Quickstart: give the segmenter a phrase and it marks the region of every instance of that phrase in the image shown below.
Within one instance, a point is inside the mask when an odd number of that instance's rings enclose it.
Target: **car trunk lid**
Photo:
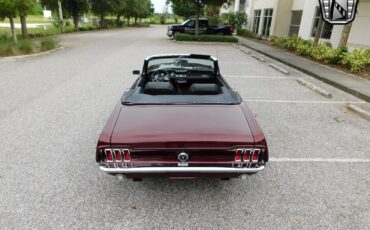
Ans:
[[[254,139],[242,109],[240,105],[143,105],[127,106],[123,105],[121,110],[111,137],[111,146],[125,146],[135,150],[145,150],[174,149],[176,150],[189,149],[199,150],[204,149],[231,149],[237,146],[253,145]]]

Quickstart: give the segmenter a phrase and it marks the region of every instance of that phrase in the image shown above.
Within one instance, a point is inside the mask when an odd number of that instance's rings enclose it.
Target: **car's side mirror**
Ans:
[[[140,71],[138,70],[134,70],[132,73],[135,75],[140,75]]]

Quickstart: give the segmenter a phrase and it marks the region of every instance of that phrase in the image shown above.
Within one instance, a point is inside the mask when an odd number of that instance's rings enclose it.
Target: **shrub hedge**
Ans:
[[[16,42],[16,43],[6,34],[0,34],[0,56],[10,56],[28,54],[37,53],[43,51],[47,51],[58,47],[58,42],[55,40],[51,38],[43,38],[40,42],[36,40],[25,39],[21,39]]]
[[[316,44],[312,41],[306,40],[296,36],[292,36],[287,38],[272,36],[271,39],[271,43],[275,46],[286,49],[295,52],[300,55],[310,57],[315,60],[330,64],[334,64],[343,65],[349,68],[354,73],[362,71],[370,68],[370,50],[355,50],[351,52],[348,52],[348,48],[346,46],[334,49],[330,43],[326,42],[327,43]]]
[[[195,35],[179,33],[176,33],[175,36],[175,40],[178,41],[190,41],[209,42],[238,42],[238,39],[232,36],[214,35]]]
[[[253,32],[246,29],[237,29],[237,35],[244,37],[257,38],[255,39],[261,40],[262,38],[262,36],[258,35]]]

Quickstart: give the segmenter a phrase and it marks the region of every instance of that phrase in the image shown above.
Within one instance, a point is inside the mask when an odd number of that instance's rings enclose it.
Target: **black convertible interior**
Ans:
[[[151,95],[171,95],[175,94],[180,95],[213,95],[218,94],[222,91],[220,91],[221,82],[219,82],[212,71],[186,70],[156,70],[158,71],[149,72],[147,77],[145,81],[142,81],[140,86],[143,88],[143,93]]]
[[[179,69],[179,63],[166,63],[158,65],[153,65],[148,68],[145,63],[143,72],[132,88],[123,95],[122,100],[122,104],[175,104],[180,103],[199,104],[239,104],[241,100],[238,94],[230,88],[218,72],[218,65],[216,60],[212,65],[216,68],[212,69],[206,65],[197,63],[191,65],[180,58],[181,64]],[[209,59],[204,59],[208,61]]]

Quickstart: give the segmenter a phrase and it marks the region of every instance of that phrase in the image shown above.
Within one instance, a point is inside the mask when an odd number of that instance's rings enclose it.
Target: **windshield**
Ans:
[[[148,72],[159,70],[169,69],[173,69],[177,70],[181,69],[186,70],[197,70],[214,71],[214,61],[209,59],[203,59],[195,58],[183,57],[179,56],[181,57],[161,58],[153,59],[148,62]]]
[[[180,25],[184,25],[182,26],[187,25],[187,23],[191,20],[189,19],[185,21]]]

